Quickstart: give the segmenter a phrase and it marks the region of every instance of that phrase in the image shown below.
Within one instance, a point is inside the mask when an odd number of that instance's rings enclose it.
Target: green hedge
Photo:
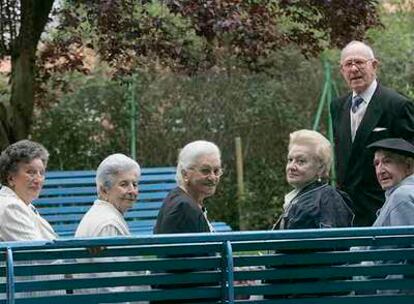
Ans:
[[[284,168],[288,135],[291,131],[305,127],[310,127],[319,96],[322,79],[318,61],[297,60],[297,53],[286,57],[280,64],[291,69],[290,73],[276,74],[207,74],[190,77],[171,74],[154,75],[143,73],[137,74],[135,83],[131,86],[131,78],[112,80],[107,77],[105,71],[100,71],[88,76],[75,73],[65,75],[63,79],[69,92],[56,95],[56,91],[49,89],[59,100],[55,105],[38,113],[32,132],[33,139],[40,141],[48,148],[51,154],[49,169],[94,169],[107,154],[118,152],[129,153],[130,137],[130,105],[131,87],[135,87],[137,111],[137,158],[140,164],[147,167],[152,166],[175,165],[178,149],[190,141],[204,139],[216,142],[222,150],[225,173],[217,195],[208,202],[211,217],[229,222],[236,229],[239,225],[235,164],[234,138],[238,136],[242,137],[245,167],[246,199],[241,210],[245,228],[268,228],[273,222],[275,215],[280,209],[284,194],[288,189],[284,177]]]

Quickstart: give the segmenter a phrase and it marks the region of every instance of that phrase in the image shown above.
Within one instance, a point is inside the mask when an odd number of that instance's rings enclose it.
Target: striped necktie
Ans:
[[[357,112],[359,107],[364,100],[361,96],[357,95],[353,97],[351,109],[353,113],[356,113]]]

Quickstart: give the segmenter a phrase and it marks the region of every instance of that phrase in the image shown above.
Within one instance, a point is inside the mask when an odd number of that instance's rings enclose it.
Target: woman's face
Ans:
[[[196,163],[189,169],[183,172],[184,176],[185,187],[188,192],[198,203],[202,203],[203,199],[207,197],[212,196],[215,192],[221,176],[222,174],[221,162],[219,158],[214,154],[201,155],[203,156],[198,157]]]
[[[313,151],[309,146],[303,145],[298,145],[294,144],[291,148],[288,153],[288,159],[286,167],[286,174],[287,182],[292,186],[296,188],[301,188],[305,186],[319,177],[322,172],[321,164],[317,161]]]
[[[43,162],[40,158],[36,158],[31,161],[27,163],[23,163],[18,164],[18,168],[17,172],[11,173],[8,179],[8,184],[23,201],[27,204],[29,204],[38,197],[42,188],[44,182],[45,174],[45,166]]]
[[[125,213],[129,208],[131,208],[136,201],[138,194],[138,174],[136,170],[132,170],[128,171],[118,173],[113,181],[111,189],[104,190],[104,199],[115,206],[121,213]]]

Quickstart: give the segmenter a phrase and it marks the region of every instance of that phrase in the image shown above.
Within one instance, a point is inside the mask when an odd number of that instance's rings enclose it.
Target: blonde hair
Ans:
[[[311,130],[303,129],[294,132],[290,134],[290,139],[288,149],[290,150],[293,145],[300,145],[310,147],[316,160],[323,166],[323,172],[321,177],[328,178],[333,158],[331,145],[328,139],[318,132]]]

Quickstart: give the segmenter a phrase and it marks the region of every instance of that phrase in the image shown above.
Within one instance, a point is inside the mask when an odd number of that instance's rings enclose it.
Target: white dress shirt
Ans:
[[[377,82],[375,78],[374,80],[365,91],[359,94],[355,92],[353,92],[352,99],[356,96],[358,95],[363,98],[364,101],[360,104],[356,112],[354,114],[351,109],[350,111],[351,129],[352,140],[353,142],[358,128],[363,118],[369,103],[371,101],[372,97],[374,94],[377,87]]]
[[[13,190],[6,186],[2,186],[0,190],[0,241],[14,241],[37,240],[52,240],[57,238],[57,236],[50,224],[40,216],[32,204],[27,204],[22,200],[18,196]]]

